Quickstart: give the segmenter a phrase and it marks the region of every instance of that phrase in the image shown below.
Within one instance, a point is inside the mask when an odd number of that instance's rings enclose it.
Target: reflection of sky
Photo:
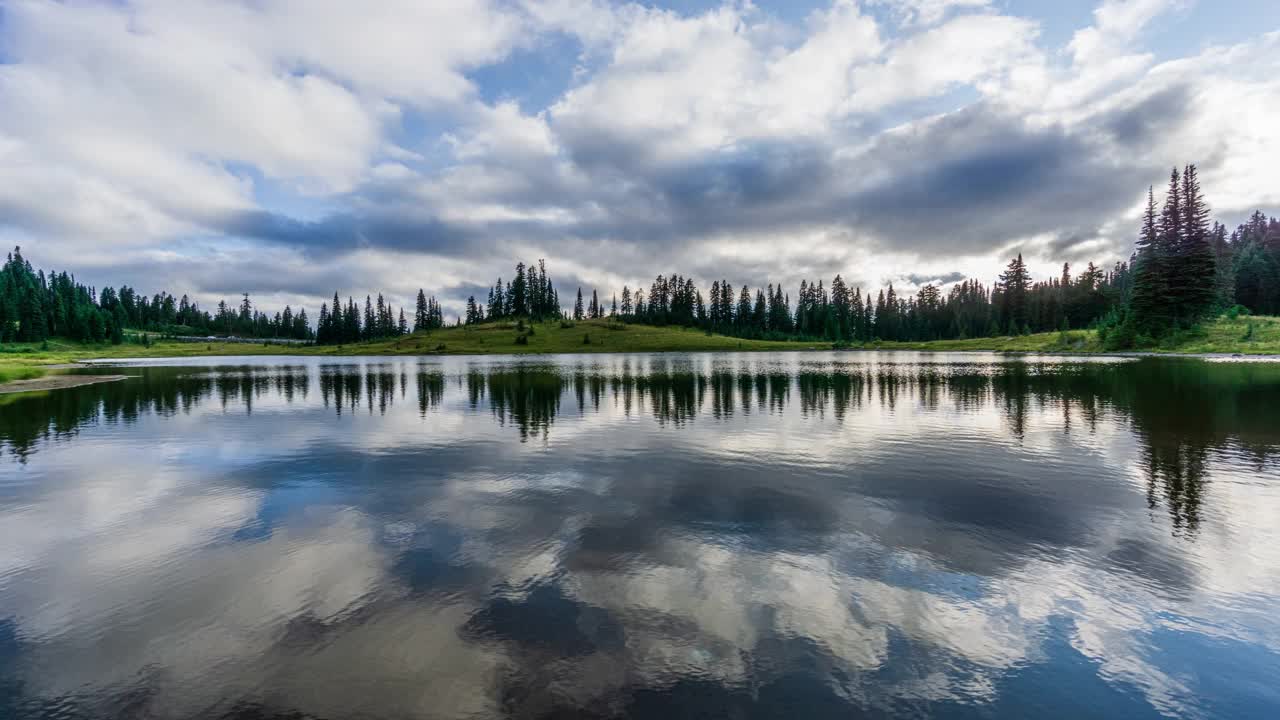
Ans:
[[[345,361],[304,362],[308,388],[288,401],[272,382],[252,384],[251,399],[214,392],[174,414],[141,413],[132,423],[93,422],[37,446],[23,465],[1,458],[0,549],[0,616],[17,647],[0,666],[28,698],[71,697],[88,708],[103,698],[141,697],[159,718],[230,710],[233,702],[326,715],[461,717],[509,711],[532,718],[564,707],[596,715],[669,713],[670,704],[743,709],[743,715],[847,716],[856,710],[1053,717],[1157,715],[1259,717],[1280,698],[1266,681],[1280,671],[1279,473],[1240,448],[1229,426],[1210,453],[1199,528],[1193,537],[1175,536],[1168,517],[1149,498],[1135,418],[1109,396],[996,393],[997,382],[940,384],[929,377],[996,378],[1009,360],[979,356],[814,355],[588,356],[513,362],[492,358],[353,362],[361,374],[394,378],[384,411],[363,380],[354,409],[327,406],[320,374],[345,372]],[[555,363],[565,380],[551,421],[523,439],[510,412],[524,385],[501,386],[494,378]],[[655,376],[684,373],[706,378],[689,411]],[[798,379],[803,374],[864,374],[844,398]],[[443,393],[425,409],[419,406],[419,373],[441,378]],[[260,370],[205,370],[180,372],[214,378],[273,376]],[[1031,360],[1031,374],[1056,372],[1057,359]],[[474,402],[466,383],[477,375],[491,379]],[[605,378],[596,402],[588,377]],[[574,377],[584,377],[581,410]]]

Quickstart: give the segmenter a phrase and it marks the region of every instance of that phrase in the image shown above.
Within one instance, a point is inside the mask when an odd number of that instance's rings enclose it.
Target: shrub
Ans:
[[[1099,326],[1099,338],[1105,350],[1120,350],[1133,348],[1138,340],[1136,329],[1131,319],[1127,318],[1118,324],[1110,326],[1103,324]]]
[[[560,329],[570,329],[576,326],[572,321],[566,319],[560,319]]]
[[[583,339],[583,345],[587,345],[591,344],[591,340],[589,334],[584,334]]]
[[[1246,332],[1242,338],[1242,340],[1247,341],[1252,341],[1254,334],[1254,324],[1249,321]]]
[[[23,366],[0,366],[0,382],[7,382],[17,380],[22,380],[33,379],[41,377],[45,374],[45,370],[37,367]]]
[[[1093,326],[1096,330],[1099,343],[1104,350],[1120,350],[1133,348],[1136,341],[1137,329],[1132,318],[1122,309],[1113,309],[1096,321]]]
[[[528,338],[525,334],[516,335],[515,342],[516,345],[528,345]]]
[[[1247,316],[1251,315],[1251,311],[1246,307],[1238,304],[1234,305],[1225,312],[1228,319],[1234,320],[1242,316]]]

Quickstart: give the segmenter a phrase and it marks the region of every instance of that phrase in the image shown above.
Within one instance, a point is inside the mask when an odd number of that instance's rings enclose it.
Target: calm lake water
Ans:
[[[127,381],[0,401],[0,718],[787,718],[1280,718],[1280,365],[1159,359],[1118,360],[891,353],[782,353],[387,359],[221,358],[131,364]]]

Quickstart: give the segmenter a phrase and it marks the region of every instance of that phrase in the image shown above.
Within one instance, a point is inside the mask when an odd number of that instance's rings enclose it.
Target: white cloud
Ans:
[[[551,122],[558,131],[618,138],[622,142],[644,142],[653,152],[650,161],[671,162],[752,139],[823,134],[828,128],[834,112],[849,91],[851,67],[878,55],[883,46],[875,21],[861,14],[856,3],[840,0],[827,11],[816,11],[807,19],[810,31],[794,49],[784,46],[768,20],[758,18],[751,8],[726,7],[698,16],[688,17],[655,11],[633,16],[617,38],[607,66],[565,95],[550,111]]]
[[[1077,64],[1096,62],[1106,57],[1126,50],[1141,30],[1159,15],[1180,4],[1180,0],[1104,0],[1094,11],[1095,25],[1075,32],[1067,48]]]
[[[322,189],[348,187],[358,178],[377,140],[379,118],[352,91],[319,74],[294,75],[277,66],[278,58],[253,46],[255,34],[244,27],[218,26],[214,17],[201,30],[190,16],[176,17],[165,11],[25,2],[6,14],[6,45],[19,61],[6,67],[0,85],[6,107],[20,108],[3,119],[4,126],[39,144],[43,152],[58,153],[86,171],[155,192],[143,167],[161,161],[189,172],[155,179],[168,195],[177,182],[197,198],[205,195],[194,168],[226,176],[226,162],[255,167],[267,175]],[[253,18],[234,17],[247,25]]]
[[[927,244],[953,227],[939,214],[935,231],[890,237],[858,206],[858,193],[1000,154],[988,134],[929,135],[957,114],[984,115],[991,128],[1061,137],[1090,152],[1091,170],[1135,181],[1135,204],[1154,167],[1200,161],[1210,201],[1228,212],[1280,203],[1267,177],[1278,153],[1266,119],[1275,115],[1274,35],[1159,64],[1143,42],[1157,20],[1184,4],[1177,0],[1105,0],[1063,48],[1046,46],[1042,25],[1055,18],[1016,17],[986,0],[836,0],[791,23],[763,4],[731,2],[704,12],[681,12],[605,0],[537,0],[430,3],[396,0],[367,7],[337,0],[54,2],[19,0],[6,5],[0,33],[0,206],[6,234],[21,237],[37,263],[99,270],[126,243],[130,259],[222,293],[226,277],[271,278],[246,266],[209,269],[210,256],[233,265],[257,242],[251,224],[227,222],[253,210],[317,220],[336,214],[345,236],[318,221],[312,248],[304,227],[264,253],[318,283],[339,275],[324,258],[359,251],[358,268],[396,268],[398,285],[442,290],[508,271],[513,251],[543,256],[581,278],[640,281],[659,269],[653,242],[681,261],[696,262],[696,246],[732,248],[748,273],[763,248],[820,246],[818,255],[845,266],[796,268],[784,282],[854,270],[868,282],[928,266],[938,274],[995,264],[1004,247],[1050,248],[1065,235],[1086,238],[1102,263],[1128,254],[1127,214],[1110,207],[1076,207],[1077,222],[1029,227],[1009,194],[974,195],[971,212],[993,220],[981,253],[961,242],[950,254]],[[469,73],[514,58],[549,83],[537,62],[547,53],[573,53],[571,76],[538,107],[492,98]],[[328,287],[245,287],[317,305]],[[875,163],[876,150],[913,136],[939,144],[902,150],[895,163]],[[1184,92],[1186,108],[1166,121],[1141,106]],[[346,276],[362,292],[387,275]],[[1117,117],[1129,113],[1126,143],[1115,139]],[[416,254],[438,256],[430,268],[411,262]],[[205,304],[217,298],[193,286]],[[1048,268],[1058,257],[1031,258]]]
[[[991,4],[990,0],[870,0],[869,4],[887,6],[893,11],[899,22],[907,26],[931,25],[936,23],[955,10],[973,10],[989,8]]]
[[[1138,461],[1118,470],[1107,459],[1138,457],[1138,437],[1126,410],[1089,400],[1030,414],[1014,439],[1000,393],[935,394],[923,383],[899,376],[888,396],[874,392],[896,361],[833,352],[787,356],[599,357],[565,362],[588,375],[668,373],[674,369],[752,377],[858,366],[869,373],[865,402],[851,403],[842,422],[817,421],[790,383],[764,434],[742,411],[723,421],[708,414],[674,434],[646,432],[661,393],[638,393],[628,414],[619,395],[606,393],[598,413],[562,409],[540,453],[581,449],[584,436],[615,435],[633,460],[676,441],[698,468],[742,468],[700,488],[701,471],[683,474],[592,460],[580,466],[541,463],[520,448],[494,461],[520,464],[519,473],[459,472],[380,463],[408,444],[471,455],[452,430],[465,416],[444,411],[423,419],[403,386],[382,422],[355,423],[335,443],[330,422],[296,422],[270,446],[251,442],[239,401],[224,408],[215,393],[178,414],[142,412],[134,421],[171,439],[152,448],[162,461],[148,473],[123,459],[127,444],[51,442],[40,450],[46,475],[0,511],[4,527],[22,541],[0,547],[0,591],[28,660],[16,669],[27,693],[48,697],[105,694],[143,682],[157,716],[190,716],[228,698],[258,699],[268,669],[273,700],[316,715],[490,716],[496,711],[494,672],[517,673],[547,657],[476,640],[466,632],[495,594],[519,604],[531,589],[555,584],[569,601],[617,624],[627,642],[556,660],[557,688],[582,703],[695,674],[731,685],[768,682],[791,665],[772,665],[770,651],[794,638],[809,641],[805,655],[854,676],[894,657],[890,639],[911,644],[912,672],[878,684],[858,700],[926,699],[984,703],[996,697],[1001,677],[1045,660],[1046,638],[1060,636],[1098,668],[1102,681],[1143,693],[1153,708],[1194,718],[1212,687],[1180,672],[1158,632],[1250,643],[1260,651],[1280,650],[1280,633],[1268,612],[1280,590],[1280,530],[1267,513],[1280,501],[1280,485],[1257,477],[1232,443],[1210,458],[1202,523],[1194,542],[1170,538],[1161,510],[1146,518],[1147,480]],[[874,484],[901,489],[903,457],[962,416],[966,432],[956,453],[1011,453],[1004,477],[934,478],[916,489],[927,497],[964,482],[1026,494],[1039,506],[1068,508],[1056,520],[1085,528],[1077,544],[1005,531],[971,532],[986,517],[921,517],[910,490],[881,495]],[[790,491],[772,472],[750,473],[741,458],[763,450],[785,467],[810,467],[801,493],[818,504],[777,508],[788,536],[803,535],[816,510],[832,515],[821,547],[805,551],[726,539],[668,507],[674,496],[691,500],[695,520],[742,504],[754,489]],[[267,486],[232,479],[255,478],[316,447],[356,454],[363,473],[402,473],[418,482],[394,484],[394,500],[363,510],[325,492],[308,494],[305,508],[279,502],[264,516]],[[410,593],[401,551],[436,538],[470,572],[466,593]],[[445,357],[430,364],[448,378],[442,407],[472,402],[461,380],[491,361]],[[611,530],[611,521],[642,528],[637,548],[592,550],[581,530]],[[416,375],[421,358],[364,363],[361,372]],[[188,439],[212,423],[238,428],[212,450]],[[477,442],[515,433],[466,418]],[[313,383],[309,402],[290,405],[290,413],[327,413]],[[728,404],[761,402],[751,387],[729,386]],[[254,418],[280,411],[285,401],[268,396],[254,401]],[[1135,546],[1151,548],[1130,566],[1115,567],[1116,556]],[[860,457],[858,482],[829,470]],[[260,537],[227,543],[234,531],[269,524]],[[1036,463],[1040,476],[1019,476],[1020,463]],[[341,685],[318,687],[315,677],[339,677]],[[79,433],[111,430],[89,422]],[[1073,458],[1070,468],[1044,458]]]
[[[363,181],[382,149],[385,124],[399,122],[398,102],[418,107],[466,101],[474,92],[462,69],[500,59],[518,40],[517,17],[485,3],[381,3],[370,9],[343,2],[180,3],[142,1],[129,4],[53,3],[25,0],[6,6],[2,43],[10,62],[0,68],[0,130],[6,162],[0,173],[0,204],[19,210],[30,223],[58,233],[155,239],[187,234],[214,215],[254,207],[254,186],[242,172],[250,168],[300,194],[345,192]]]
[[[908,38],[890,50],[884,62],[857,69],[854,73],[855,91],[844,106],[848,112],[874,112],[901,101],[935,96],[960,85],[979,84],[991,78],[999,78],[1011,68],[1039,54],[1032,43],[1038,31],[1036,23],[1024,19],[992,15],[977,15],[962,17]]]
[[[610,64],[587,82],[569,91],[549,112],[557,128],[571,128],[578,132],[645,140],[658,159],[671,159],[726,144],[733,136],[731,129],[742,111],[741,89],[758,79],[759,57],[749,38],[750,29],[739,12],[726,8],[689,19],[669,12],[652,11],[634,19],[613,49]]]

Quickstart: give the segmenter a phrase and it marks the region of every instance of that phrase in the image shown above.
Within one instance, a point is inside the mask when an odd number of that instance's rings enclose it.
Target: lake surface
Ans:
[[[1277,718],[1280,710],[1280,365],[1163,359],[1119,360],[898,353],[783,353],[452,358],[218,358],[129,364],[130,380],[0,401],[0,703],[1,718],[787,718]]]

